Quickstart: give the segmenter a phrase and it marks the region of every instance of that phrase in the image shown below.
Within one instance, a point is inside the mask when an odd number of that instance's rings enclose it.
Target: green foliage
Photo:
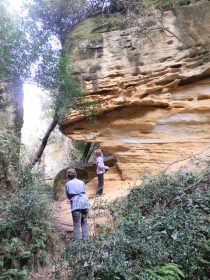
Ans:
[[[17,83],[21,86],[24,81],[28,82],[32,81],[49,93],[50,97],[53,101],[50,109],[53,116],[52,122],[43,139],[41,146],[31,164],[34,165],[41,157],[51,132],[62,118],[68,113],[70,109],[78,113],[83,114],[89,118],[96,112],[96,104],[87,98],[82,84],[77,82],[72,73],[70,58],[62,54],[60,50],[60,42],[40,20],[37,16],[36,10],[32,2],[28,3],[27,8],[24,12],[24,17],[19,16],[13,17],[7,12],[6,5],[6,0],[0,0],[0,7],[2,11],[0,15],[0,67],[0,83],[5,82],[7,88],[11,82],[11,86]],[[10,98],[6,96],[10,92],[3,89],[0,99],[0,106],[4,107],[4,101],[9,102]],[[7,167],[3,169],[4,181],[8,181],[7,186],[9,186],[9,163]]]
[[[0,187],[10,186],[13,177],[18,168],[19,153],[20,145],[20,139],[16,136],[15,136],[13,131],[8,129],[2,129],[0,132]]]
[[[89,17],[98,10],[101,3],[97,0],[88,1],[86,0],[53,0],[47,1],[39,0],[35,0],[32,9],[36,14],[38,18],[42,21],[46,28],[48,30],[57,36],[63,41],[68,31],[77,23]]]
[[[167,263],[162,266],[159,266],[157,267],[153,270],[148,269],[149,274],[155,279],[160,280],[179,280],[185,278],[184,274],[182,272],[178,267],[176,264],[171,263]]]
[[[1,278],[2,279],[4,280],[19,279],[21,280],[26,279],[28,272],[26,269],[21,270],[23,271],[18,271],[18,269],[8,269]]]
[[[51,114],[57,114],[59,118],[62,118],[69,114],[71,110],[78,112],[83,115],[90,119],[92,119],[96,113],[99,105],[97,101],[89,101],[86,93],[83,84],[75,80],[73,73],[74,69],[71,65],[71,60],[69,56],[61,54],[60,52],[57,53],[53,51],[50,56],[43,53],[42,59],[40,63],[44,65],[44,67],[42,66],[38,67],[36,74],[35,79],[38,85],[43,88],[52,100],[50,110]]]
[[[47,256],[47,246],[51,236],[51,216],[50,204],[51,190],[43,182],[43,177],[35,172],[28,169],[23,168],[19,157],[20,143],[19,138],[15,136],[12,130],[2,130],[0,134],[0,147],[1,181],[0,212],[0,279],[26,279],[29,269],[43,264]]]
[[[36,15],[45,26],[51,32],[60,38],[63,43],[65,37],[70,30],[78,23],[82,21],[91,17],[99,16],[100,25],[104,25],[104,27],[109,28],[110,22],[112,26],[116,24],[120,24],[126,19],[122,18],[120,21],[119,18],[115,21],[116,16],[122,17],[127,16],[125,17],[133,18],[135,14],[141,17],[139,18],[143,18],[147,15],[151,15],[152,10],[156,9],[160,11],[163,7],[168,6],[172,7],[174,3],[178,2],[178,0],[167,0],[163,1],[159,0],[158,1],[150,0],[111,0],[107,1],[95,0],[76,0],[52,0],[48,1],[38,0],[33,1],[33,10],[36,14]],[[84,31],[82,35],[83,37]]]
[[[37,62],[40,58],[40,55],[45,51],[45,55],[51,51],[51,48],[49,40],[50,34],[46,31],[40,28],[38,23],[32,15],[24,18],[24,20],[19,16],[12,15],[7,12],[6,5],[6,1],[2,0],[0,2],[0,7],[1,11],[0,16],[0,72],[0,82],[11,82],[18,79],[22,80],[22,81],[27,79],[33,75],[31,69],[32,64]]]
[[[42,25],[42,23],[37,16],[36,10],[32,3],[27,4],[24,17],[11,15],[7,12],[6,7],[5,0],[1,0],[0,5],[2,12],[0,16],[0,82],[13,82],[18,80],[36,83],[40,87],[49,94],[54,103],[51,109],[60,117],[65,115],[67,109],[71,108],[84,111],[86,112],[86,108],[90,107],[94,104],[84,99],[85,94],[83,85],[78,83],[73,76],[71,62],[69,57],[61,53],[60,49],[61,47],[58,38],[52,35],[47,27]],[[87,109],[88,112],[93,109]]]
[[[35,0],[32,8],[40,20],[45,26],[47,30],[48,30],[60,38],[63,43],[69,31],[71,31],[76,24],[86,19],[86,21],[88,28],[92,20],[88,21],[92,17],[96,17],[96,29],[98,24],[102,27],[101,32],[107,31],[115,26],[119,26],[128,21],[124,17],[133,18],[135,14],[143,18],[151,13],[154,8],[161,10],[164,1],[143,0],[112,0],[108,1],[94,0],[81,0],[77,1],[73,0],[53,0],[47,1],[39,0]],[[85,32],[80,30],[78,36],[85,37]],[[87,38],[91,36],[91,35],[88,31]],[[77,36],[76,32],[74,36]]]
[[[0,222],[0,271],[1,279],[25,279],[29,269],[43,264],[47,256],[48,247],[51,237],[51,218],[52,216],[50,206],[51,191],[48,186],[43,185],[41,174],[32,174],[26,178],[30,177],[30,181],[28,180],[24,187],[20,189],[13,189],[13,193],[7,198],[0,200],[0,213],[1,217]],[[16,178],[18,182],[22,182],[22,179]]]
[[[78,23],[86,19],[88,26],[90,22],[88,20],[91,16],[102,15],[104,11],[107,15],[107,12],[110,13],[119,11],[119,8],[122,9],[122,3],[118,4],[113,2],[122,2],[120,1],[107,1],[93,0],[89,1],[85,0],[81,0],[77,1],[73,0],[63,0],[49,1],[37,0],[33,2],[32,8],[35,13],[42,23],[44,24],[45,28],[60,38],[63,43],[65,38],[65,37],[69,31]],[[82,36],[84,36],[84,29],[82,32]],[[92,36],[89,33],[88,36]],[[106,19],[109,21],[109,18]]]
[[[162,173],[156,176],[152,176],[148,174],[142,178],[142,183],[141,187],[137,186],[133,188],[125,200],[121,201],[117,201],[109,208],[112,214],[114,226],[110,231],[101,233],[88,242],[74,242],[67,247],[64,256],[64,260],[69,262],[69,279],[83,279],[87,280],[100,279],[120,279],[133,280],[137,279],[146,280],[168,280],[183,279],[194,280],[198,279],[207,280],[209,276],[208,265],[209,267],[209,242],[210,230],[208,218],[209,210],[210,193],[208,186],[210,182],[210,176],[208,172],[201,178],[197,178],[199,177],[192,173],[185,174],[179,173],[173,176]]]
[[[82,158],[82,155],[86,144],[87,143],[81,140],[72,140],[73,150],[72,148],[69,154],[69,163],[72,163],[78,161]]]

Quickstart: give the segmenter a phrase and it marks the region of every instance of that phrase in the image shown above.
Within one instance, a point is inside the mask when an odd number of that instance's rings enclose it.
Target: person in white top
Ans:
[[[73,231],[73,238],[77,240],[78,239],[80,239],[80,226],[82,229],[82,236],[84,240],[88,240],[89,238],[89,234],[87,222],[87,216],[90,206],[86,193],[85,184],[83,181],[76,178],[77,174],[75,170],[76,169],[70,169],[67,171],[67,175],[70,180],[65,185],[65,189],[66,195],[70,202],[74,228]]]
[[[103,154],[101,149],[97,149],[95,152],[96,156],[96,171],[98,179],[98,184],[96,196],[99,196],[103,194],[104,178],[104,174],[109,168],[108,166],[104,165],[104,161]]]

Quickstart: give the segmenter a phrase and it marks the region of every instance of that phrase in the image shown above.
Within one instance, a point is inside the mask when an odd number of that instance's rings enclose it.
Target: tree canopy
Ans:
[[[39,19],[48,30],[60,38],[63,43],[66,34],[67,34],[75,24],[89,17],[96,16],[96,15],[109,16],[115,14],[122,14],[128,17],[133,18],[138,15],[138,18],[149,16],[154,13],[153,9],[160,10],[163,5],[161,0],[156,1],[138,0],[46,0],[48,1],[40,0],[35,0],[31,6],[33,10],[36,14]]]
[[[18,78],[23,81],[27,79],[32,78],[33,73],[32,65],[37,62],[42,54],[48,52],[49,49],[51,49],[49,38],[49,32],[44,30],[39,27],[39,23],[35,19],[35,17],[21,17],[17,15],[11,15],[7,10],[6,5],[6,1],[2,0],[0,2],[1,15],[0,13],[0,82],[7,82]]]
[[[112,0],[110,1],[104,0],[52,0],[42,1],[44,0],[34,0],[33,4],[30,6],[36,14],[40,21],[44,24],[45,28],[49,30],[63,41],[68,31],[70,31],[73,26],[77,23],[87,18],[98,14],[102,14],[102,11],[110,12],[122,10],[123,5],[122,5],[124,1],[120,1]]]

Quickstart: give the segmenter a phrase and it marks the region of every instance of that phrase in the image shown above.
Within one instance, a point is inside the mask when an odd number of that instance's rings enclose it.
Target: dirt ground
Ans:
[[[132,187],[140,184],[140,180],[137,178],[132,181],[122,181],[120,177],[113,176],[114,169],[110,169],[105,175],[105,182],[104,191],[105,195],[97,198],[95,194],[97,189],[97,178],[91,181],[87,186],[87,194],[89,198],[91,206],[89,214],[88,224],[89,224],[90,235],[93,236],[99,230],[101,225],[112,222],[111,217],[107,209],[108,209],[107,204],[117,199],[123,200],[121,199],[127,195]],[[73,225],[72,218],[70,210],[70,205],[67,199],[59,201],[54,201],[53,206],[55,214],[54,223],[54,228],[55,234],[64,235],[66,236],[66,242],[70,242],[73,230]],[[204,170],[209,162],[210,158],[210,148],[200,153],[196,156],[189,158],[184,159],[168,166],[167,172],[173,172],[178,170],[186,172],[190,171],[194,171],[198,174],[202,174],[202,170]],[[49,280],[53,279],[54,280],[53,275],[55,269],[54,265],[47,263],[44,267],[39,269],[39,271],[33,272],[28,280]],[[57,246],[65,246],[65,243],[60,242]]]

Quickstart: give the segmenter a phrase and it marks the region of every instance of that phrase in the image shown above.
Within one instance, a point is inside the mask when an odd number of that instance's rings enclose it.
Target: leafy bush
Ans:
[[[14,135],[14,131],[7,129],[1,129],[0,134],[0,187],[2,188],[6,186],[7,187],[11,187],[12,175],[14,174],[18,167],[18,161],[19,157],[18,154],[20,147],[20,141],[18,137]]]
[[[184,174],[180,173],[173,177],[163,173],[156,176],[147,175],[142,178],[142,186],[134,187],[124,201],[117,201],[109,207],[112,214],[114,226],[112,231],[107,233],[105,232],[94,237],[88,242],[72,242],[67,248],[64,255],[64,260],[68,261],[68,279],[86,279],[101,279],[152,280],[198,279],[202,280],[209,279],[209,267],[210,260],[209,255],[210,245],[209,240],[210,232],[209,221],[207,217],[209,210],[210,193],[208,187],[210,180],[210,176],[208,172],[201,178],[192,173]]]
[[[49,208],[50,202],[51,190],[41,182],[41,176],[30,173],[30,181],[25,182],[22,188],[18,189],[13,189],[11,196],[4,200],[0,200],[0,271],[1,279],[25,279],[26,276],[29,269],[43,264],[47,255],[47,248],[51,235],[51,224],[50,220],[52,216],[50,206]],[[16,178],[18,183],[18,181],[23,182],[22,177],[20,181]],[[27,177],[29,179],[29,173]]]

